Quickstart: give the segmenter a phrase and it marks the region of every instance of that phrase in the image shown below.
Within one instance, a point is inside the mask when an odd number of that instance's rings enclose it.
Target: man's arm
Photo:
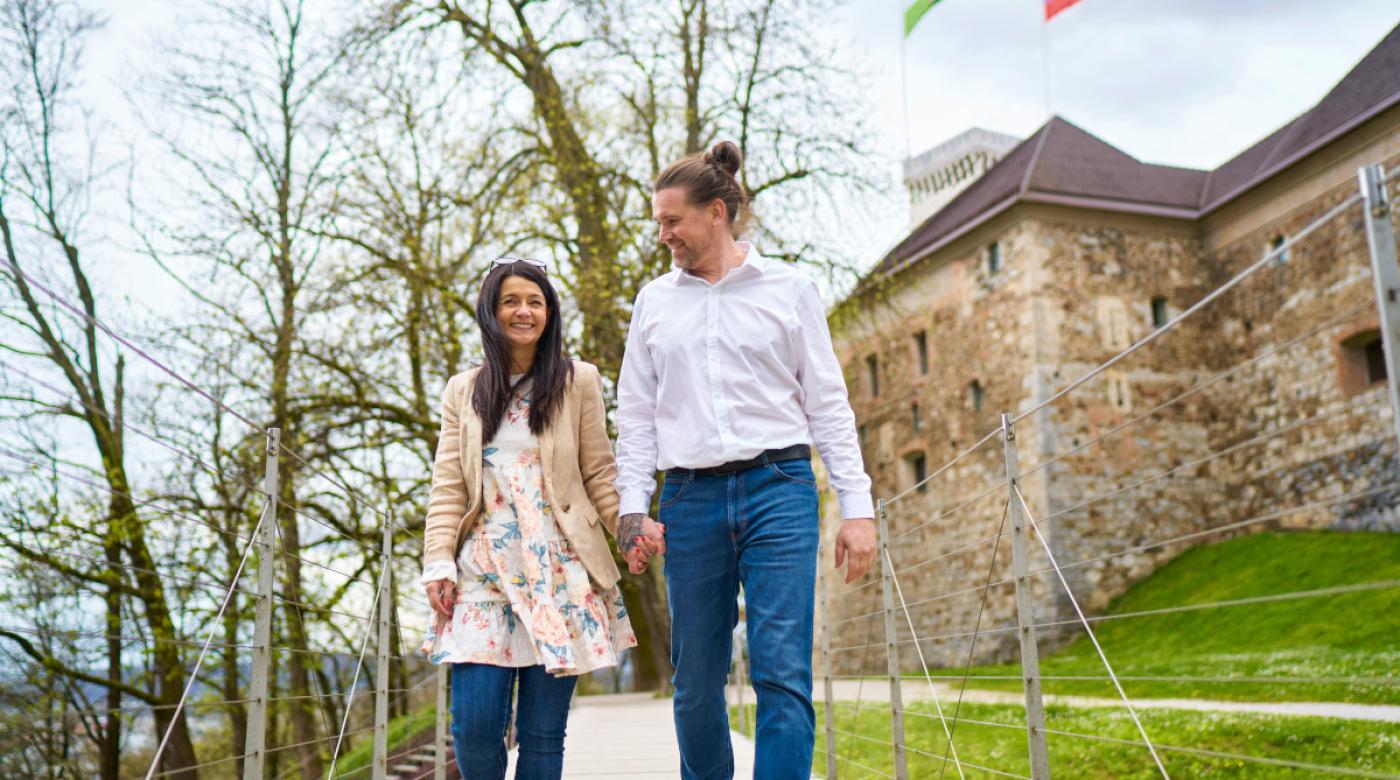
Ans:
[[[634,303],[618,384],[618,402],[615,418],[618,431],[618,475],[615,483],[620,497],[619,510],[621,517],[617,537],[621,545],[624,538],[623,525],[629,515],[646,515],[650,507],[658,451],[656,427],[657,379],[650,353],[642,334],[645,289]]]
[[[835,355],[824,311],[814,284],[804,280],[797,302],[800,330],[798,379],[802,389],[802,403],[811,434],[829,474],[829,480],[838,495],[843,516],[846,520],[874,518],[870,479],[865,471],[857,434],[854,415],[850,405],[843,375]]]
[[[863,576],[874,564],[877,540],[873,520],[874,512],[870,479],[864,469],[853,412],[850,406],[843,374],[834,352],[824,310],[815,286],[805,279],[796,304],[800,321],[800,363],[797,375],[803,391],[802,403],[811,434],[828,472],[829,482],[837,493],[844,521],[835,542],[834,561],[836,568],[849,561],[845,580],[848,584]]]

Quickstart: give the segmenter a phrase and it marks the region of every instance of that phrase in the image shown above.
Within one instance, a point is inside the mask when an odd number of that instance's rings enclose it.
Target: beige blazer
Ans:
[[[602,529],[615,536],[618,517],[619,497],[614,486],[616,467],[612,447],[607,435],[601,378],[595,365],[575,360],[573,378],[551,423],[540,437],[544,495],[560,529],[595,582],[606,590],[621,578]],[[425,563],[454,559],[466,534],[482,516],[482,423],[471,404],[471,392],[479,367],[452,376],[443,395],[440,434],[435,460],[425,528]]]

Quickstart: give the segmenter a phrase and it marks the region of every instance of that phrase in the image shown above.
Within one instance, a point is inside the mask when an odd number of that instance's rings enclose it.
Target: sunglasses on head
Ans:
[[[493,261],[493,266],[510,265],[516,263],[525,263],[547,272],[548,267],[545,261],[526,257],[515,257],[507,256],[498,258]]]

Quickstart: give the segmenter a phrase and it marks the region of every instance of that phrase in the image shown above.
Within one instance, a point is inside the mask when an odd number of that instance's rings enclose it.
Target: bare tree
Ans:
[[[326,88],[341,60],[331,35],[318,34],[300,1],[283,0],[265,7],[239,3],[214,7],[211,18],[183,26],[199,43],[171,47],[157,96],[163,115],[148,123],[180,164],[181,190],[192,205],[164,224],[165,232],[189,262],[179,269],[160,246],[151,250],[212,318],[210,326],[238,348],[238,356],[221,368],[238,376],[249,403],[264,408],[269,427],[281,428],[286,446],[279,455],[279,528],[283,555],[278,559],[284,601],[302,604],[307,589],[301,566],[303,539],[297,516],[302,511],[320,512],[343,527],[348,513],[316,505],[299,486],[321,453],[296,454],[321,437],[309,428],[317,421],[298,401],[305,387],[314,386],[300,341],[317,306],[313,282],[325,243],[317,236],[335,178],[333,132],[321,112]],[[293,650],[287,659],[291,726],[303,778],[321,777],[323,743],[316,741],[317,698],[313,692],[315,670],[308,661],[309,631],[301,609],[284,612],[285,641]],[[172,129],[171,109],[190,122],[188,127]],[[212,288],[189,281],[194,276],[212,282]]]
[[[36,411],[78,421],[89,436],[109,495],[103,520],[103,567],[74,566],[31,547],[9,545],[11,550],[76,579],[104,586],[107,675],[94,675],[46,652],[44,645],[10,633],[6,638],[31,658],[66,679],[102,685],[107,691],[106,709],[119,712],[125,695],[152,705],[157,732],[171,734],[162,766],[177,777],[193,777],[194,751],[184,716],[173,711],[186,682],[171,607],[148,540],[146,522],[138,513],[126,465],[124,360],[120,350],[103,349],[97,329],[98,301],[80,250],[81,227],[96,176],[91,159],[70,160],[64,153],[66,136],[74,134],[78,124],[70,96],[80,67],[84,38],[100,25],[96,18],[61,0],[8,0],[0,5],[0,35],[4,35],[5,71],[15,76],[0,113],[0,231],[7,265],[6,284],[17,298],[19,313],[5,316],[28,344],[6,343],[8,354],[54,371],[76,400],[51,403],[32,398]],[[155,691],[143,690],[122,680],[123,599],[138,601],[150,635]],[[101,774],[105,779],[117,777],[121,718],[103,720]],[[57,309],[36,286],[58,285],[73,301],[74,316]]]

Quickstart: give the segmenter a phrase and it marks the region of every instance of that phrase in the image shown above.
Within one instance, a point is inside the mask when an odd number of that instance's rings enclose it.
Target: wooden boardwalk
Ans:
[[[567,780],[595,780],[601,778],[618,778],[622,780],[672,780],[679,777],[679,754],[673,727],[671,700],[644,693],[578,697],[568,723],[563,777]],[[753,772],[754,744],[741,734],[732,732],[736,765],[735,778],[751,778]],[[512,751],[508,777],[513,776],[515,751]]]

